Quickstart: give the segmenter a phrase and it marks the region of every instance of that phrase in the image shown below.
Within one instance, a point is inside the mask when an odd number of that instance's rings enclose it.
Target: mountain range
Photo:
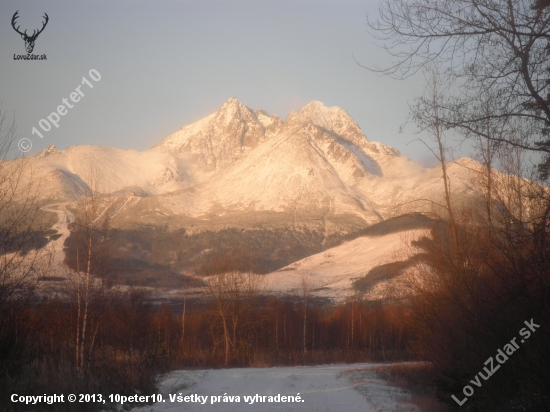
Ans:
[[[78,200],[91,186],[90,177],[95,177],[97,191],[103,196],[103,207],[109,210],[111,232],[109,242],[118,263],[116,281],[122,283],[156,286],[174,283],[183,274],[190,276],[209,274],[231,267],[269,273],[340,244],[366,228],[405,214],[432,211],[435,203],[444,203],[440,167],[424,168],[386,144],[369,141],[359,126],[345,110],[313,101],[283,119],[260,110],[252,110],[232,97],[212,114],[171,134],[149,150],[142,152],[95,146],[73,146],[61,151],[52,146],[30,160],[34,178],[45,178],[44,196],[51,205],[62,204],[74,212]],[[455,202],[470,202],[478,199],[470,171],[476,164],[468,158],[448,164]],[[65,251],[71,251],[70,235],[65,243]]]

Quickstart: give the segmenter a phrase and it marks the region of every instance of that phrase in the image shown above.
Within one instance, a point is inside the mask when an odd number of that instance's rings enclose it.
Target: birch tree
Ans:
[[[212,301],[213,309],[214,313],[221,323],[224,347],[224,363],[227,367],[240,344],[246,343],[246,327],[256,321],[249,316],[253,310],[253,303],[255,298],[257,298],[261,290],[261,277],[250,272],[246,273],[235,271],[230,271],[218,275],[210,276],[207,280],[207,284],[206,288],[209,296]]]
[[[101,196],[99,190],[100,176],[96,169],[90,167],[85,191],[79,202],[73,231],[76,242],[75,250],[76,274],[76,305],[77,315],[75,339],[75,358],[77,369],[81,375],[86,371],[88,361],[93,352],[95,337],[99,329],[99,322],[92,322],[91,314],[92,306],[99,298],[103,290],[103,277],[105,273],[108,253],[106,243],[109,227],[109,215],[105,209],[101,207]]]

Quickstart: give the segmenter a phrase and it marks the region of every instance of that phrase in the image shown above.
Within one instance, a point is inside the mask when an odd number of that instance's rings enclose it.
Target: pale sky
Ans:
[[[418,162],[431,164],[430,155],[421,143],[415,142],[414,127],[409,125],[401,135],[398,128],[407,118],[409,102],[422,93],[424,78],[420,75],[401,81],[381,77],[360,67],[353,58],[366,65],[389,63],[389,57],[376,44],[367,31],[366,14],[377,14],[378,1],[373,0],[361,1],[330,0],[248,1],[138,1],[134,0],[114,1],[19,1],[3,0],[0,4],[0,100],[9,117],[15,112],[19,134],[31,140],[33,147],[28,154],[33,155],[52,144],[61,150],[73,145],[89,144],[109,146],[126,149],[146,150],[181,127],[213,112],[227,99],[234,96],[251,109],[262,109],[285,118],[290,110],[296,110],[311,100],[321,101],[327,106],[341,106],[356,120],[369,140],[389,144]],[[37,38],[33,54],[46,54],[46,61],[14,60],[14,55],[26,55],[23,38],[12,29],[11,18],[18,9],[19,13],[18,25],[30,33],[40,28],[44,12],[49,15],[48,25]],[[59,127],[44,133],[38,122],[45,118],[81,84],[84,75],[95,88],[83,85],[80,90],[86,95],[59,120]],[[94,82],[89,75],[91,68],[100,72],[101,80]],[[33,126],[43,134],[43,139],[31,133]]]

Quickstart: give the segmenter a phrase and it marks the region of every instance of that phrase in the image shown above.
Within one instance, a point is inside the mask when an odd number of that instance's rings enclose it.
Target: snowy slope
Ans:
[[[150,194],[156,194],[178,189],[196,183],[191,174],[192,166],[168,151],[162,150],[140,152],[133,150],[122,150],[108,147],[88,146],[74,146],[60,152],[53,147],[48,148],[36,157],[30,159],[30,163],[33,180],[42,178],[45,185],[44,194],[59,201],[76,200],[84,188],[91,184],[92,176],[97,176],[98,190],[105,193],[132,187],[141,189]]]
[[[308,257],[269,274],[265,276],[266,288],[270,290],[287,294],[299,294],[303,275],[308,276],[307,280],[314,296],[330,298],[340,300],[353,295],[352,285],[353,281],[365,275],[374,267],[399,260],[405,260],[412,255],[420,252],[420,249],[412,245],[411,242],[429,234],[427,230],[410,230],[379,236],[364,236],[314,255]],[[378,293],[382,293],[386,284],[379,284],[376,289]]]

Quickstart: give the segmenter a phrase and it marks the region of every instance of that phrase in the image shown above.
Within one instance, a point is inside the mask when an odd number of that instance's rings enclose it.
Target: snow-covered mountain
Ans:
[[[220,170],[246,155],[249,151],[277,134],[284,123],[276,116],[269,116],[263,111],[254,111],[243,105],[235,98],[231,98],[223,104],[218,111],[190,125],[184,127],[166,138],[155,147],[168,149],[173,154],[184,157],[204,171],[213,171]]]
[[[149,195],[164,193],[195,183],[189,172],[189,167],[184,160],[167,151],[152,151],[138,152],[134,150],[124,150],[107,147],[91,146],[73,146],[60,152],[53,145],[43,151],[31,161],[28,173],[32,173],[33,179],[42,179],[44,186],[43,195],[53,199],[61,201],[77,201],[83,190],[89,186],[93,186],[103,193],[111,193],[126,189],[131,190],[140,190]]]
[[[113,246],[123,258],[162,266],[177,273],[199,268],[221,256],[245,254],[267,273],[339,243],[341,237],[402,213],[431,209],[430,200],[443,203],[440,168],[425,169],[385,144],[369,141],[358,125],[345,110],[313,101],[283,120],[262,110],[251,110],[232,97],[214,113],[169,135],[153,148],[143,152],[93,146],[76,146],[60,151],[51,146],[30,161],[34,177],[45,177],[47,197],[54,202],[76,202],[95,175],[100,193],[110,193],[114,201],[105,204],[118,205],[111,224],[115,231]],[[453,194],[457,202],[466,202],[478,197],[472,187],[469,169],[462,161],[449,165],[449,173],[453,179]]]
[[[317,221],[327,233],[339,230],[346,220],[357,226],[366,226],[398,214],[421,209],[423,204],[414,204],[415,198],[441,200],[440,168],[425,169],[387,145],[369,141],[354,120],[342,109],[337,107],[327,108],[321,102],[312,101],[298,111],[290,113],[285,121],[260,111],[253,111],[232,98],[215,113],[167,137],[149,152],[165,150],[185,160],[192,168],[191,174],[198,183],[165,193],[134,205],[119,219],[134,220],[133,214],[155,219],[153,215],[170,217],[170,224],[178,226],[173,217],[184,216],[199,219],[208,219],[241,213],[283,213],[295,225],[307,220]],[[457,179],[455,192],[468,196],[470,176],[467,169],[457,164],[449,167]]]

